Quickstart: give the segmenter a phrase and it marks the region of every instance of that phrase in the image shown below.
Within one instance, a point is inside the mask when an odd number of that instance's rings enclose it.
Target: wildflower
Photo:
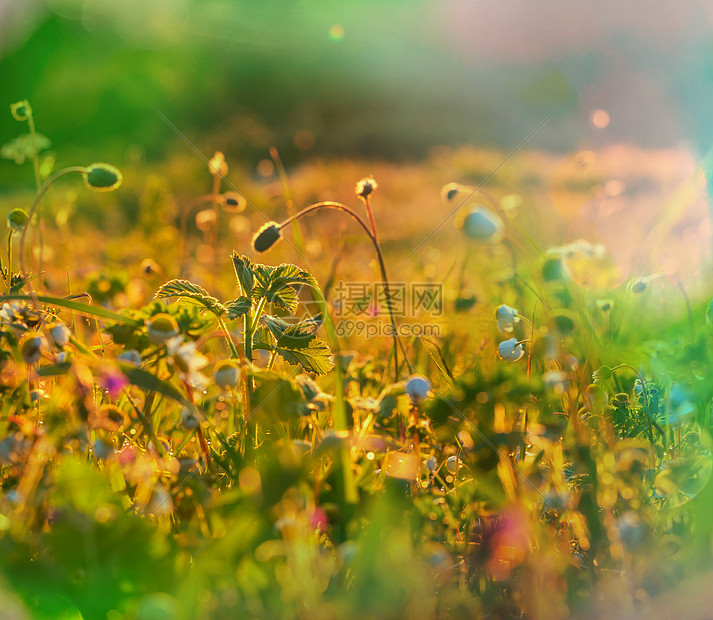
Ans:
[[[123,352],[117,356],[117,360],[132,366],[137,367],[141,365],[142,361],[142,357],[138,350],[131,349]]]
[[[512,307],[502,304],[496,310],[497,329],[503,334],[512,332],[514,328],[514,323],[519,322],[518,310]]]
[[[69,330],[65,324],[61,322],[57,322],[50,327],[49,333],[54,344],[61,348],[65,347],[69,342],[71,334]]]
[[[222,390],[228,390],[237,386],[240,380],[240,366],[235,360],[225,360],[217,364],[214,373],[214,381]]]
[[[252,239],[252,246],[255,251],[260,253],[266,251],[276,243],[281,238],[279,226],[275,221],[270,221],[263,225],[255,234]]]
[[[228,174],[228,167],[224,156],[222,152],[218,151],[214,155],[209,162],[209,169],[212,175],[224,177]]]
[[[11,210],[7,217],[7,225],[14,235],[15,234],[22,233],[29,219],[26,211],[20,208],[16,208]]]
[[[105,366],[97,380],[97,384],[109,394],[111,398],[117,398],[129,384],[127,377],[120,371],[112,366]]]
[[[498,353],[503,360],[509,362],[514,362],[519,360],[524,354],[523,345],[515,338],[511,338],[502,342],[498,346]]]
[[[503,224],[501,219],[494,213],[488,209],[482,206],[475,206],[469,208],[467,212],[460,222],[460,227],[466,236],[472,239],[480,241],[498,241],[502,232]]]
[[[87,167],[82,175],[86,186],[89,190],[104,192],[112,191],[120,187],[123,181],[122,173],[115,167],[111,165],[103,163],[95,163]]]
[[[414,375],[407,380],[405,389],[406,393],[414,404],[417,404],[425,398],[430,390],[431,387],[429,382],[425,378]]]
[[[361,179],[355,186],[355,194],[363,199],[365,199],[378,188],[378,184],[372,176]]]
[[[165,343],[168,340],[178,335],[179,331],[178,325],[174,317],[166,313],[158,313],[149,319],[147,326],[147,332],[149,339],[153,344],[158,345]]]
[[[40,360],[42,353],[46,348],[46,343],[43,337],[35,333],[31,334],[26,334],[23,338],[20,346],[22,355],[25,363],[30,364],[36,363]]]

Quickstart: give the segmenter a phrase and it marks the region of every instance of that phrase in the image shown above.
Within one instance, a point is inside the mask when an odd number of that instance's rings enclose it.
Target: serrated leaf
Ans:
[[[325,342],[312,335],[302,340],[300,344],[296,344],[295,339],[290,337],[278,339],[274,349],[288,364],[295,365],[300,364],[307,372],[313,372],[317,374],[326,374],[333,366],[332,361],[331,350]]]
[[[230,320],[238,318],[246,314],[250,309],[252,303],[250,299],[244,296],[242,296],[233,300],[227,301],[224,305]]]
[[[253,289],[254,281],[253,271],[254,267],[251,261],[245,256],[233,252],[231,256],[233,263],[237,279],[242,289],[244,295],[249,297]]]
[[[198,285],[183,279],[174,279],[161,286],[154,296],[161,299],[171,297],[175,297],[190,304],[205,308],[218,316],[226,313],[226,307],[220,303],[218,299],[212,296],[204,289]]]
[[[258,327],[253,335],[253,348],[271,351],[273,351],[276,340],[275,338],[268,328],[262,326]]]
[[[253,300],[265,298],[279,308],[294,313],[298,305],[299,299],[296,291],[293,287],[300,284],[312,287],[317,286],[316,281],[310,273],[292,264],[283,264],[273,267],[259,264],[253,266],[255,279],[255,283],[252,293]]]

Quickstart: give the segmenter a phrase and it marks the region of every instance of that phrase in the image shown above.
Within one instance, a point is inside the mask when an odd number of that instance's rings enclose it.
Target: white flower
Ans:
[[[503,303],[496,310],[497,329],[502,333],[509,333],[513,331],[515,323],[519,321],[518,310]]]
[[[523,345],[515,338],[511,338],[502,342],[498,346],[498,353],[502,359],[508,362],[514,362],[519,360],[524,354]]]
[[[426,398],[431,386],[427,380],[422,377],[414,375],[408,379],[405,389],[406,393],[412,401],[412,402],[417,403]]]

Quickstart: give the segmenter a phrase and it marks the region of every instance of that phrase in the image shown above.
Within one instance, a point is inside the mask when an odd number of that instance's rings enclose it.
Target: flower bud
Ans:
[[[639,294],[643,293],[646,289],[648,285],[648,278],[637,278],[629,282],[628,287],[629,291],[634,294]]]
[[[355,187],[355,191],[356,195],[364,199],[365,199],[378,188],[378,184],[373,177],[367,177],[362,179],[357,183]]]
[[[407,380],[405,390],[411,401],[417,404],[425,398],[430,390],[430,383],[422,377],[414,375]]]
[[[236,192],[226,192],[220,196],[218,200],[224,211],[231,213],[240,213],[244,211],[247,205],[247,202],[245,198]]]
[[[441,195],[445,201],[450,202],[456,197],[460,190],[461,186],[457,183],[449,183],[443,187],[441,191]]]
[[[118,355],[116,359],[124,363],[135,367],[139,367],[142,362],[142,357],[139,351],[132,349],[125,351]]]
[[[509,362],[514,362],[519,360],[524,354],[523,345],[518,342],[516,338],[512,338],[500,343],[498,347],[498,353],[503,360]]]
[[[32,112],[29,102],[26,100],[22,100],[24,101],[17,102],[10,105],[11,114],[15,120],[20,121],[27,121]]]
[[[27,213],[24,209],[16,208],[11,210],[7,217],[7,227],[14,233],[21,233],[27,224],[29,218]]]
[[[214,378],[215,382],[221,389],[226,390],[236,387],[240,380],[240,366],[235,360],[225,360],[216,365],[214,373]]]
[[[503,304],[496,309],[496,318],[498,330],[502,333],[509,333],[513,331],[515,322],[519,321],[518,314],[518,310],[507,305]]]
[[[225,177],[228,173],[228,167],[224,157],[223,152],[217,151],[214,155],[209,162],[209,169],[212,175],[216,176],[220,176]]]
[[[65,347],[69,342],[71,333],[65,324],[61,322],[57,322],[50,327],[49,333],[54,344],[61,348]]]
[[[94,163],[87,167],[83,174],[83,178],[86,186],[89,190],[104,192],[112,191],[120,187],[123,181],[122,173],[118,169],[111,165],[103,163]]]
[[[34,333],[27,333],[21,341],[20,348],[25,363],[30,364],[37,363],[41,357],[42,351],[46,349],[46,344],[44,339],[41,335]]]
[[[200,420],[195,409],[187,407],[184,407],[181,412],[181,422],[184,427],[188,430],[194,430],[200,427]]]
[[[466,236],[472,239],[480,241],[497,241],[500,237],[503,225],[502,221],[498,216],[488,209],[482,206],[470,207],[460,223],[460,227]]]
[[[178,335],[179,331],[178,325],[175,319],[170,315],[166,313],[159,313],[150,318],[147,325],[147,332],[149,339],[153,344],[158,345],[162,344],[169,339]]]
[[[281,238],[279,226],[275,221],[271,221],[262,226],[255,234],[252,239],[252,245],[254,250],[259,253],[267,251],[271,247]]]

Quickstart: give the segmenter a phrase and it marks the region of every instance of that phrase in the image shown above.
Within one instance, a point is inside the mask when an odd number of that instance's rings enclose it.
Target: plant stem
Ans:
[[[74,173],[85,173],[87,168],[79,166],[72,166],[59,171],[47,179],[38,192],[28,213],[27,225],[23,229],[20,239],[19,254],[19,258],[22,277],[26,280],[31,295],[34,293],[27,272],[24,259],[25,249],[25,241],[29,224],[38,208],[43,197],[51,185],[58,179],[63,176]]]
[[[389,282],[381,249],[377,238],[358,214],[349,207],[341,203],[330,201],[322,201],[309,206],[284,221],[279,226],[280,231],[288,224],[297,219],[323,208],[339,210],[345,213],[354,219],[362,228],[371,240],[376,252],[379,264],[381,275],[384,281],[384,285],[392,330],[393,344],[394,374],[395,381],[398,381],[399,376],[398,341],[398,331],[393,312]]]
[[[28,115],[28,124],[30,132],[32,147],[32,159],[37,193],[41,188],[41,182],[39,170],[39,157],[37,147],[36,132],[33,113],[31,110]],[[43,237],[44,221],[42,215],[41,203],[38,209],[38,230],[40,250],[39,255],[39,265],[38,272],[41,273],[43,269],[43,260],[44,248]]]
[[[13,231],[11,230],[9,231],[7,244],[8,246],[8,255],[7,278],[7,293],[9,293],[11,289],[12,283],[12,245]]]
[[[272,146],[269,151],[275,165],[277,172],[282,184],[285,197],[288,216],[293,216],[294,204],[289,186],[286,169],[276,148]],[[303,238],[299,224],[295,219],[292,223],[292,230],[293,238],[295,242],[296,248],[300,254],[304,254],[305,251]]]

